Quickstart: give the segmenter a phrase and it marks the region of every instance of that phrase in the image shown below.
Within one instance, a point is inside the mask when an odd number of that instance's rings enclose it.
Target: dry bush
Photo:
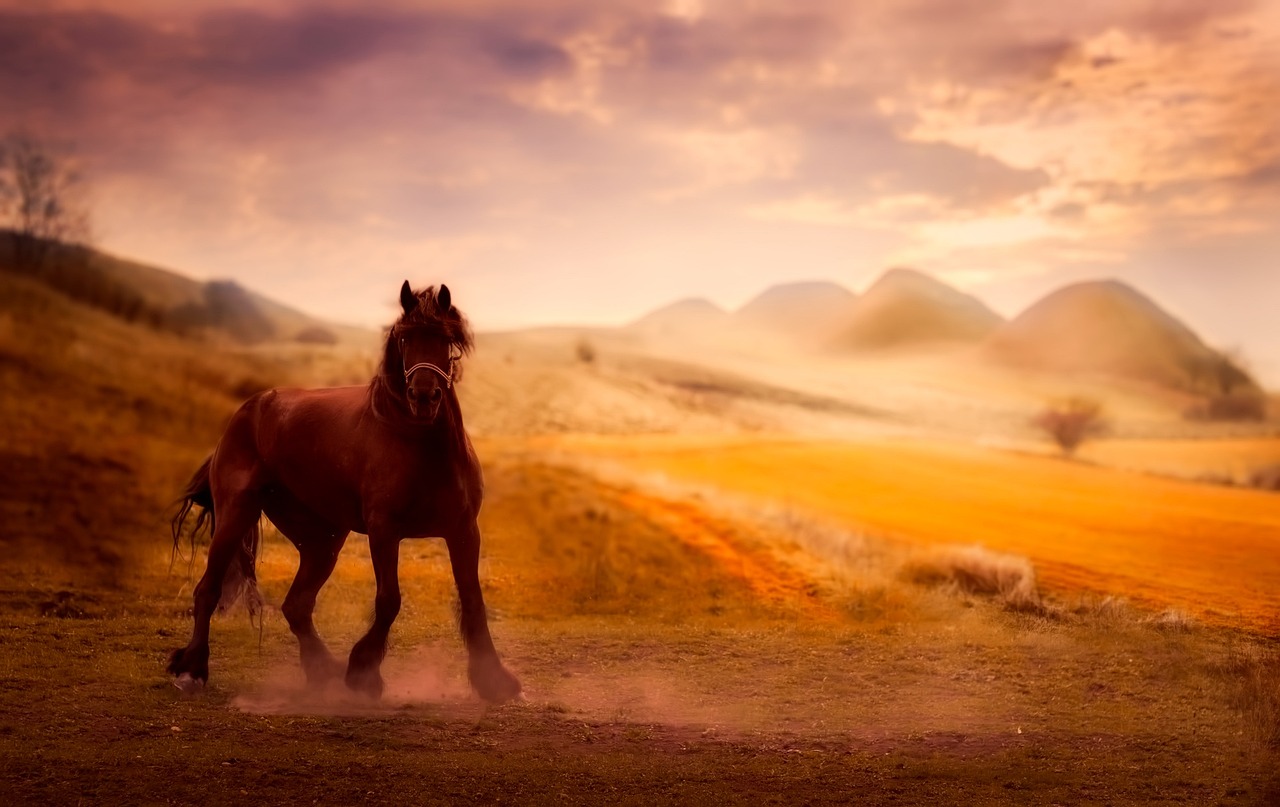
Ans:
[[[1099,599],[1089,597],[1083,598],[1071,609],[1071,613],[1089,623],[1114,626],[1120,624],[1131,624],[1134,620],[1134,616],[1127,600],[1121,597],[1107,595]]]
[[[1195,626],[1195,621],[1188,613],[1175,609],[1169,609],[1157,615],[1149,618],[1145,622],[1158,630],[1168,633],[1187,633],[1193,630]]]
[[[576,358],[581,362],[587,364],[594,363],[597,357],[597,353],[595,348],[589,340],[583,338],[576,343],[575,350]]]
[[[912,583],[933,586],[952,586],[965,593],[994,597],[1011,609],[1039,613],[1044,607],[1037,587],[1034,570],[1029,560],[1023,557],[993,552],[977,546],[941,548],[912,558],[901,569],[900,576]]]
[[[883,571],[885,565],[882,551],[872,546],[865,536],[840,525],[814,517],[790,507],[762,507],[746,501],[733,508],[734,513],[745,520],[761,524],[790,539],[810,553],[827,560],[843,572],[865,573]]]
[[[1104,430],[1101,404],[1091,399],[1075,397],[1052,403],[1033,419],[1032,424],[1047,434],[1059,447],[1065,455],[1071,455],[1086,439],[1101,434]]]
[[[1248,482],[1249,487],[1266,491],[1280,492],[1280,463],[1257,468],[1250,476]]]

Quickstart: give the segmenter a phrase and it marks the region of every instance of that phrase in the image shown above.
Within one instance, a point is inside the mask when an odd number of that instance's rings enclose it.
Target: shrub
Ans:
[[[596,358],[596,351],[593,345],[587,339],[583,338],[578,341],[575,348],[575,353],[578,360],[584,363],[589,364],[594,362]]]
[[[1050,405],[1033,419],[1033,424],[1047,434],[1059,447],[1065,455],[1071,455],[1087,438],[1098,435],[1104,431],[1101,405],[1095,401],[1083,398],[1071,398]]]
[[[1249,486],[1260,490],[1280,492],[1280,462],[1257,469],[1250,475],[1248,482]]]
[[[1175,609],[1169,609],[1145,621],[1158,630],[1168,633],[1187,633],[1194,629],[1195,621],[1188,613]]]
[[[995,597],[1014,610],[1037,612],[1042,611],[1042,602],[1038,590],[1033,566],[1027,558],[999,553],[976,547],[948,547],[915,557],[904,566],[900,574],[906,581],[922,585],[949,585],[969,594]]]

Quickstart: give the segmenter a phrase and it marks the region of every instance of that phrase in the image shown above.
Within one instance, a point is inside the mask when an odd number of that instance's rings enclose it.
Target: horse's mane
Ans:
[[[406,331],[424,331],[443,337],[464,357],[473,349],[473,334],[466,318],[454,305],[449,305],[447,311],[441,311],[437,302],[436,287],[432,286],[414,294],[420,302],[413,310],[403,314],[386,330],[382,359],[369,387],[375,413],[384,418],[388,413],[383,410],[388,398],[394,401],[393,405],[398,411],[403,408],[406,390],[398,341],[399,335]],[[461,379],[461,364],[454,365],[453,384]]]

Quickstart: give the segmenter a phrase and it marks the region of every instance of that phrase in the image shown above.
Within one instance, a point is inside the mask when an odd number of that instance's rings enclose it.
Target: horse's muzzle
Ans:
[[[443,390],[439,385],[435,385],[426,391],[420,390],[413,386],[409,387],[406,392],[407,400],[411,415],[416,418],[423,418],[429,422],[433,422],[438,414],[443,397]]]

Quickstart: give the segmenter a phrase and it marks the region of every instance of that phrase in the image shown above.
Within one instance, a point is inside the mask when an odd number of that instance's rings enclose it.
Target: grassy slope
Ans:
[[[187,304],[202,304],[204,300],[203,283],[172,271],[102,253],[94,252],[92,264],[110,277],[141,294],[147,300],[165,311]],[[369,329],[324,321],[251,291],[248,295],[274,327],[279,340],[290,341],[298,332],[311,327],[320,327],[335,335],[344,344],[367,348],[375,341],[376,335]]]
[[[222,354],[205,345],[121,322],[104,313],[75,303],[32,281],[0,273],[0,412],[7,426],[0,434],[0,542],[10,557],[51,562],[60,573],[78,569],[88,574],[114,576],[138,542],[154,539],[166,506],[216,441],[219,425],[235,409],[244,393],[288,378],[282,366],[268,359]]]

